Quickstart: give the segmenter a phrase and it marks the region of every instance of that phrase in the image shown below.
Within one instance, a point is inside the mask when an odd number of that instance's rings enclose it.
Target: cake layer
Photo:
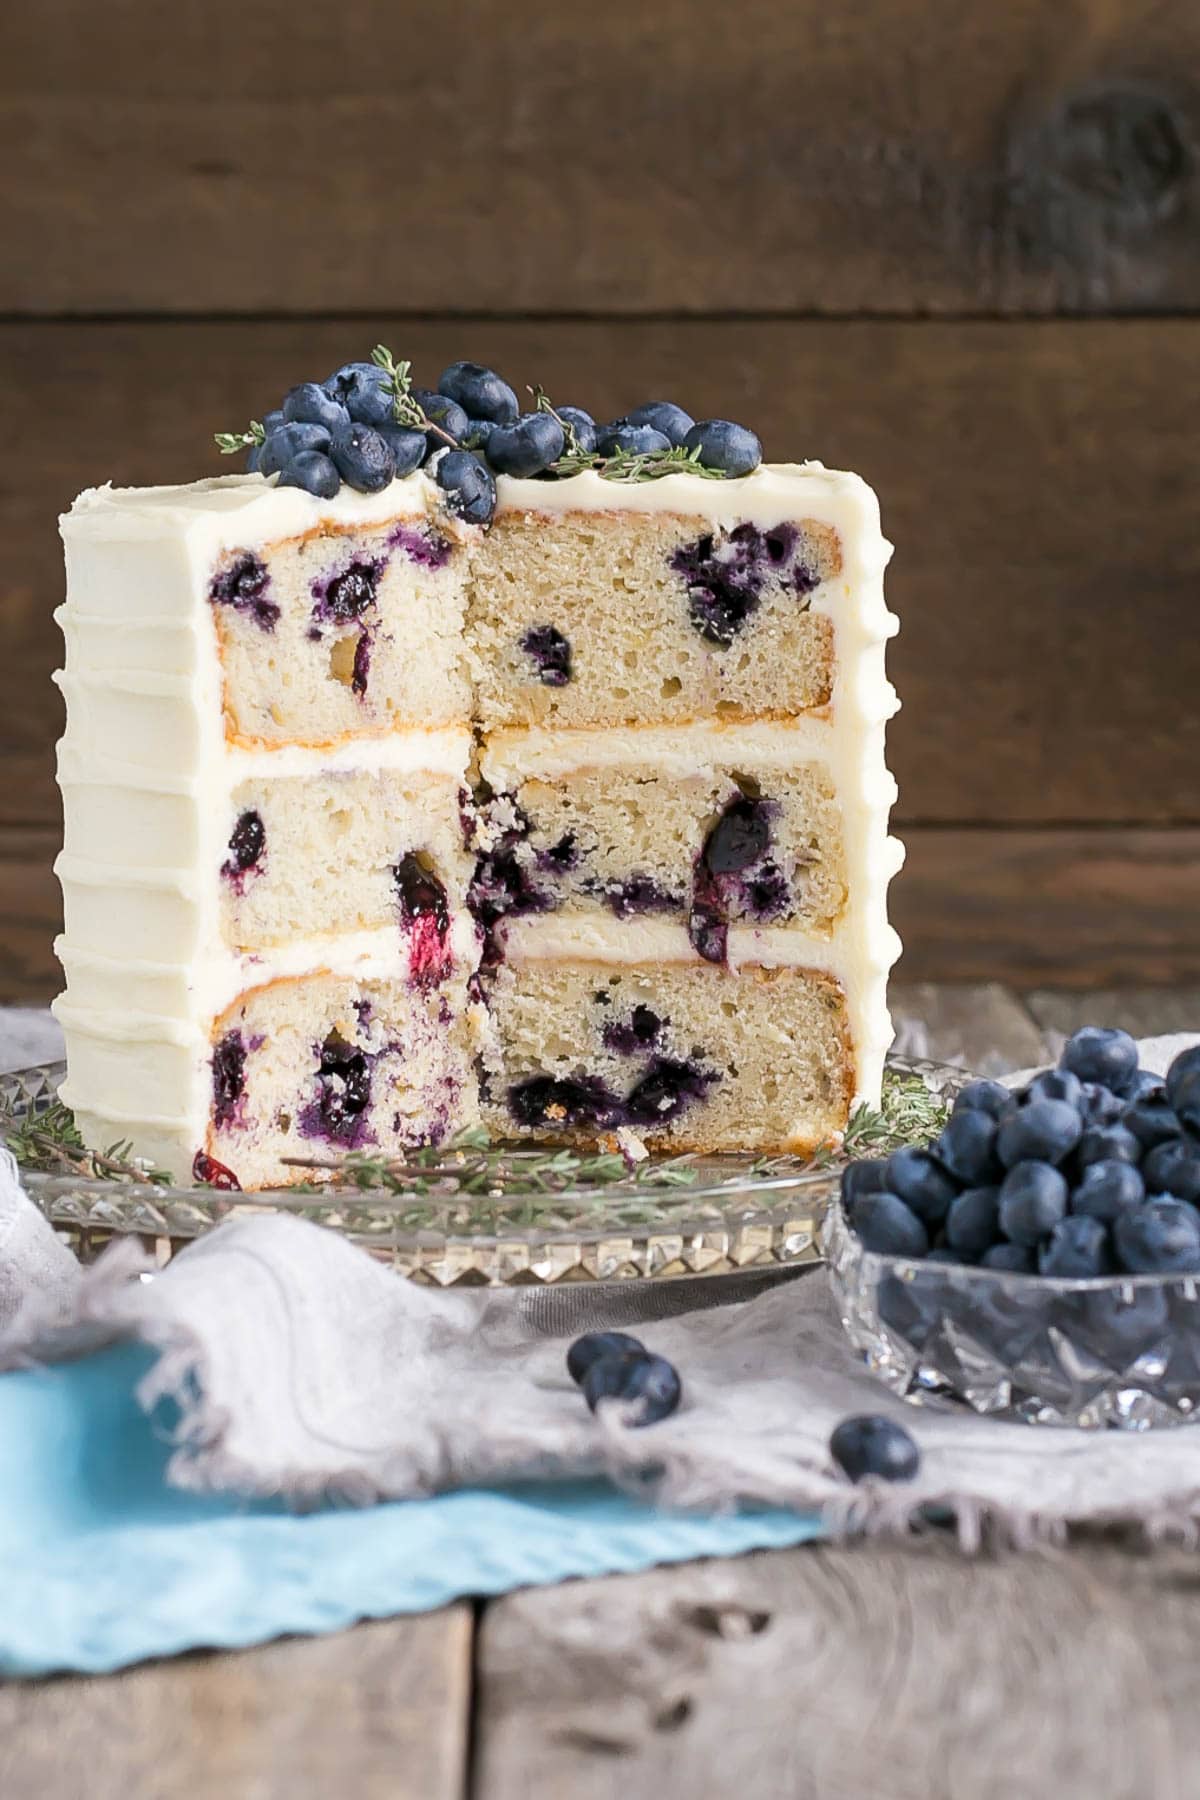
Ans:
[[[638,756],[637,733],[630,733],[627,765],[579,766],[552,779],[527,779],[501,790],[484,812],[495,825],[493,847],[481,860],[473,891],[480,907],[511,913],[602,911],[622,919],[648,914],[689,923],[694,946],[709,960],[722,961],[726,929],[731,922],[786,923],[820,934],[830,931],[846,904],[847,890],[841,814],[828,769],[821,761],[774,767],[736,756],[734,741],[725,741],[723,758],[710,745],[686,774],[670,768],[660,774],[655,758]]]
[[[486,994],[498,1047],[486,1049],[483,1117],[498,1135],[529,1135],[567,1142],[605,1140],[625,1126],[650,1146],[708,1151],[745,1149],[806,1150],[828,1141],[846,1125],[855,1083],[844,995],[836,980],[803,968],[747,968],[738,973],[699,962],[689,966],[613,965],[584,961],[509,963],[487,979]]]

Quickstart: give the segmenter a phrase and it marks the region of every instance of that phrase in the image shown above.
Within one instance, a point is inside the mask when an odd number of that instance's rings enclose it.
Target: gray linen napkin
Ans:
[[[990,1530],[1020,1544],[1058,1534],[1072,1521],[1137,1523],[1152,1533],[1200,1524],[1200,1467],[1189,1431],[1097,1434],[1029,1427],[910,1407],[891,1398],[860,1366],[843,1338],[824,1274],[579,1290],[444,1293],[406,1283],[330,1232],[290,1219],[254,1218],[224,1224],[153,1275],[135,1247],[120,1244],[82,1276],[63,1265],[48,1228],[26,1201],[14,1210],[21,1226],[0,1239],[0,1296],[15,1293],[29,1270],[37,1282],[23,1311],[0,1313],[0,1367],[71,1351],[100,1335],[137,1335],[162,1352],[139,1391],[146,1407],[170,1396],[180,1413],[169,1479],[184,1487],[288,1496],[300,1505],[332,1497],[356,1503],[505,1478],[603,1472],[668,1504],[712,1509],[750,1502],[822,1510],[834,1531],[903,1529],[923,1507],[952,1511],[964,1546],[975,1547]],[[564,1368],[565,1343],[583,1328],[640,1320],[646,1344],[672,1359],[682,1374],[685,1401],[675,1415],[650,1429],[632,1429],[616,1403],[591,1417]],[[870,1482],[851,1489],[830,1462],[827,1439],[840,1417],[865,1410],[901,1418],[923,1449],[921,1476],[903,1489]],[[1162,1068],[1185,1039],[1144,1045],[1143,1060]]]

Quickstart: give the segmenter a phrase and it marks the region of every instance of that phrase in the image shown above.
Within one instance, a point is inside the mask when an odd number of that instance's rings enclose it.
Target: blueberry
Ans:
[[[883,1192],[886,1187],[886,1160],[879,1158],[857,1160],[846,1165],[841,1174],[840,1189],[843,1205],[849,1215],[859,1199],[866,1194]]]
[[[444,370],[438,382],[438,391],[453,401],[471,418],[503,425],[515,423],[520,410],[517,395],[501,377],[489,368],[469,361],[458,361]]]
[[[692,417],[674,403],[663,401],[656,401],[641,405],[626,415],[624,423],[631,426],[649,426],[667,438],[671,446],[680,446],[695,423]]]
[[[581,1383],[587,1371],[599,1357],[615,1353],[631,1352],[645,1354],[645,1346],[638,1338],[619,1331],[597,1331],[585,1334],[574,1341],[567,1351],[566,1362],[569,1375],[577,1384]]]
[[[224,1035],[214,1046],[212,1062],[213,1118],[218,1127],[227,1126],[237,1121],[237,1105],[245,1091],[246,1045],[240,1032],[234,1031]]]
[[[1085,1025],[1067,1040],[1059,1059],[1059,1066],[1077,1075],[1081,1081],[1100,1083],[1117,1093],[1124,1093],[1137,1071],[1137,1047],[1131,1036],[1122,1030]]]
[[[569,684],[572,676],[571,642],[555,627],[549,624],[530,627],[521,640],[521,647],[534,665],[542,684],[551,687],[562,687]]]
[[[1166,1074],[1165,1081],[1166,1090],[1171,1103],[1175,1105],[1177,1092],[1184,1080],[1195,1074],[1200,1074],[1200,1043],[1182,1051],[1173,1060]]]
[[[256,810],[246,810],[239,815],[229,841],[229,858],[222,872],[243,874],[259,863],[265,849],[266,837],[261,815]]]
[[[961,1266],[969,1260],[968,1253],[954,1248],[948,1245],[942,1245],[930,1251],[925,1259],[926,1263]]]
[[[304,382],[290,389],[283,402],[282,414],[285,421],[323,425],[331,433],[347,422],[349,416],[343,403],[331,397],[324,387],[314,382]]]
[[[920,1451],[910,1433],[901,1425],[885,1417],[876,1415],[857,1415],[841,1421],[830,1437],[830,1452],[834,1461],[853,1483],[872,1475],[886,1481],[910,1481],[917,1475],[920,1465]]]
[[[1097,1277],[1109,1273],[1111,1266],[1108,1244],[1108,1228],[1101,1218],[1084,1215],[1073,1215],[1063,1219],[1056,1225],[1038,1254],[1041,1275],[1052,1278],[1072,1279]]]
[[[1155,1198],[1122,1213],[1113,1226],[1114,1247],[1121,1267],[1132,1273],[1191,1273],[1200,1271],[1200,1216],[1188,1203],[1172,1198]]]
[[[980,1256],[993,1245],[999,1234],[998,1214],[999,1204],[999,1190],[992,1186],[968,1188],[953,1200],[946,1216],[945,1233],[947,1244],[953,1249],[972,1256]]]
[[[1129,1100],[1133,1102],[1149,1099],[1164,1099],[1166,1094],[1165,1078],[1148,1069],[1139,1068],[1129,1084],[1127,1091]]]
[[[907,1147],[896,1151],[887,1159],[887,1189],[899,1196],[926,1225],[939,1225],[962,1184],[955,1181],[929,1151]]]
[[[1082,1109],[1083,1099],[1083,1085],[1079,1078],[1067,1070],[1054,1069],[1039,1074],[1028,1085],[1026,1093],[1028,1099],[1051,1099],[1065,1102],[1078,1111]]]
[[[703,1098],[707,1088],[715,1077],[703,1071],[694,1064],[663,1057],[656,1057],[647,1071],[625,1097],[625,1111],[629,1121],[635,1126],[647,1126],[669,1122],[681,1114],[690,1101]]]
[[[1167,1092],[1181,1124],[1190,1132],[1200,1135],[1200,1069],[1190,1067]]]
[[[344,365],[322,385],[328,395],[343,405],[352,421],[374,426],[394,422],[393,396],[382,369],[372,362],[357,362]]]
[[[955,1096],[953,1107],[954,1115],[966,1110],[978,1110],[996,1119],[1013,1106],[1013,1096],[1010,1090],[998,1082],[978,1078],[968,1082]]]
[[[290,460],[281,473],[279,486],[297,487],[319,498],[333,498],[340,491],[341,479],[335,464],[325,455],[317,451],[300,451]]]
[[[286,422],[282,409],[276,409],[265,414],[261,422],[266,436],[270,435]]]
[[[460,445],[466,434],[469,424],[467,413],[458,403],[438,391],[421,388],[413,388],[412,393],[428,419],[436,423]],[[445,437],[434,431],[426,433],[429,453],[433,454],[442,449],[450,448]]]
[[[588,1366],[582,1382],[582,1390],[590,1410],[594,1412],[602,1399],[613,1399],[638,1403],[628,1422],[635,1427],[643,1427],[658,1422],[674,1412],[680,1403],[682,1388],[677,1371],[665,1358],[644,1351],[603,1354]]]
[[[1000,1171],[996,1156],[997,1122],[985,1112],[977,1109],[966,1109],[953,1115],[932,1147],[932,1152],[957,1180],[977,1186],[999,1179]]]
[[[426,455],[428,446],[424,432],[393,423],[377,426],[378,433],[392,452],[396,477],[402,478],[420,467]]]
[[[245,466],[246,472],[250,473],[259,472],[264,446],[263,444],[253,444],[248,448]]]
[[[1083,1133],[1075,1150],[1073,1160],[1075,1166],[1079,1171],[1093,1163],[1103,1161],[1122,1161],[1137,1165],[1141,1158],[1141,1146],[1137,1138],[1122,1124],[1110,1124],[1103,1126],[1089,1126]]]
[[[484,451],[485,453],[492,434],[496,428],[495,421],[468,418],[467,428],[462,440],[463,448]]]
[[[1200,1201],[1200,1148],[1179,1138],[1159,1145],[1148,1152],[1143,1161],[1142,1172],[1147,1192],[1168,1195],[1193,1203]]]
[[[500,426],[492,433],[487,446],[487,456],[492,469],[517,478],[537,475],[556,462],[563,452],[564,438],[562,427],[549,413],[525,414],[510,426]]]
[[[1002,1242],[992,1246],[983,1252],[980,1259],[980,1267],[1014,1273],[1033,1273],[1036,1267],[1036,1249],[1032,1246],[1010,1242]]]
[[[1083,1082],[1082,1087],[1082,1097],[1079,1110],[1087,1126],[1105,1126],[1118,1121],[1126,1103],[1123,1097],[1115,1094],[1102,1084]]]
[[[558,416],[564,423],[572,427],[580,452],[589,455],[595,452],[597,441],[597,427],[592,415],[583,409],[570,406],[563,406],[556,409]]]
[[[331,456],[340,474],[356,490],[367,493],[379,492],[390,483],[394,475],[395,465],[393,453],[382,435],[367,424],[352,422],[340,428],[333,434]]]
[[[647,424],[634,424],[625,419],[618,419],[598,429],[596,447],[599,455],[609,457],[620,451],[636,455],[655,455],[668,451],[673,447],[670,439],[662,432]]]
[[[1079,1141],[1083,1130],[1080,1114],[1063,1099],[1031,1099],[1000,1122],[996,1138],[996,1154],[1007,1169],[1021,1162],[1036,1161],[1058,1164],[1063,1161]]]
[[[1169,1103],[1164,1089],[1160,1088],[1156,1093],[1137,1099],[1126,1105],[1119,1122],[1134,1135],[1145,1152],[1181,1136],[1181,1126],[1178,1117]]]
[[[1085,1166],[1081,1179],[1071,1193],[1071,1208],[1073,1213],[1093,1217],[1110,1223],[1129,1206],[1141,1204],[1145,1197],[1145,1184],[1136,1166],[1126,1161],[1098,1161]]]
[[[1115,1360],[1130,1361],[1167,1332],[1169,1320],[1167,1296],[1159,1286],[1135,1287],[1127,1297],[1111,1288],[1085,1294],[1080,1297],[1084,1328],[1103,1354]]]
[[[761,444],[756,435],[743,426],[725,420],[705,420],[692,426],[684,436],[683,447],[689,451],[699,450],[698,460],[703,467],[718,470],[730,477],[747,475],[760,465],[762,458]]]
[[[1064,1176],[1047,1161],[1027,1160],[1018,1163],[1010,1169],[1000,1188],[1000,1222],[1002,1230],[1011,1241],[1031,1246],[1050,1233],[1067,1212],[1068,1190]]]
[[[706,867],[714,874],[742,872],[762,859],[770,844],[770,831],[766,810],[761,802],[742,796],[729,804],[705,840],[702,855]]]
[[[447,893],[441,882],[428,870],[415,853],[407,852],[393,868],[393,877],[399,897],[404,918],[410,922],[423,917],[432,917],[440,934],[445,934],[449,928],[449,907]]]
[[[486,525],[494,515],[497,497],[494,477],[487,465],[468,451],[453,451],[439,461],[436,473],[437,484],[447,496],[447,510],[469,524]]]
[[[327,455],[331,445],[331,433],[327,427],[313,423],[297,422],[285,424],[269,435],[263,444],[258,469],[264,475],[271,475],[280,470],[297,455],[303,452],[315,451]]]
[[[853,1216],[853,1228],[866,1250],[878,1254],[920,1258],[927,1254],[929,1247],[928,1234],[922,1221],[894,1192],[882,1191],[863,1194],[856,1199]]]
[[[922,1305],[923,1296],[913,1283],[889,1271],[881,1279],[876,1290],[876,1307],[880,1319],[903,1339],[918,1349],[922,1348],[936,1328],[940,1314],[940,1301],[935,1305]]]

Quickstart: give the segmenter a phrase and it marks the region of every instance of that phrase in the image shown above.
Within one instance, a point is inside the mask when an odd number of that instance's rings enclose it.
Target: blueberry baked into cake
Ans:
[[[764,466],[752,432],[655,402],[608,426],[536,393],[532,413],[494,372],[460,362],[426,391],[381,347],[374,359],[291,389],[280,410],[217,443],[250,452],[246,473],[169,488],[87,490],[66,516],[65,734],[59,748],[66,991],[55,1006],[68,1040],[67,1100],[89,1144],[123,1140],[177,1177],[254,1189],[310,1176],[302,1163],[358,1150],[386,1156],[483,1125],[495,1136],[705,1150],[807,1150],[841,1131],[856,1100],[877,1102],[889,1027],[885,982],[899,945],[886,920],[886,888],[901,855],[886,829],[895,786],[884,765],[884,727],[897,702],[884,674],[886,545],[874,495],[858,477],[809,464]]]

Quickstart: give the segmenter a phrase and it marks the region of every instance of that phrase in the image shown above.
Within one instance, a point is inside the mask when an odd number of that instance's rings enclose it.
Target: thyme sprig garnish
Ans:
[[[468,1129],[442,1147],[413,1150],[399,1157],[373,1157],[355,1151],[340,1159],[290,1157],[282,1159],[288,1166],[327,1172],[340,1184],[364,1190],[381,1188],[392,1193],[513,1196],[561,1193],[571,1189],[624,1182],[636,1187],[693,1186],[699,1177],[688,1156],[630,1166],[620,1152],[600,1152],[584,1157],[568,1149],[516,1149],[495,1146],[482,1129]]]
[[[221,454],[230,455],[263,444],[266,436],[264,424],[260,421],[252,419],[247,428],[240,432],[214,432],[214,440]]]
[[[700,448],[689,451],[680,445],[664,451],[637,453],[620,449],[607,454],[585,451],[573,423],[560,414],[543,388],[534,384],[526,389],[535,400],[535,409],[554,417],[564,431],[564,453],[547,471],[563,478],[591,469],[610,481],[628,483],[650,481],[677,472],[696,474],[706,479],[721,480],[725,478],[721,470],[705,467],[700,463]]]
[[[392,396],[393,417],[397,423],[408,428],[432,432],[452,448],[459,448],[458,440],[438,422],[430,418],[412,391],[411,361],[406,359],[397,360],[387,346],[380,344],[373,347],[371,361],[380,368],[386,378],[385,386]]]
[[[103,1151],[88,1149],[84,1144],[69,1108],[56,1100],[42,1112],[19,1117],[9,1114],[4,1119],[4,1140],[21,1168],[37,1172],[80,1176],[84,1178],[167,1185],[172,1181],[169,1173],[133,1156],[129,1140],[118,1140]]]

